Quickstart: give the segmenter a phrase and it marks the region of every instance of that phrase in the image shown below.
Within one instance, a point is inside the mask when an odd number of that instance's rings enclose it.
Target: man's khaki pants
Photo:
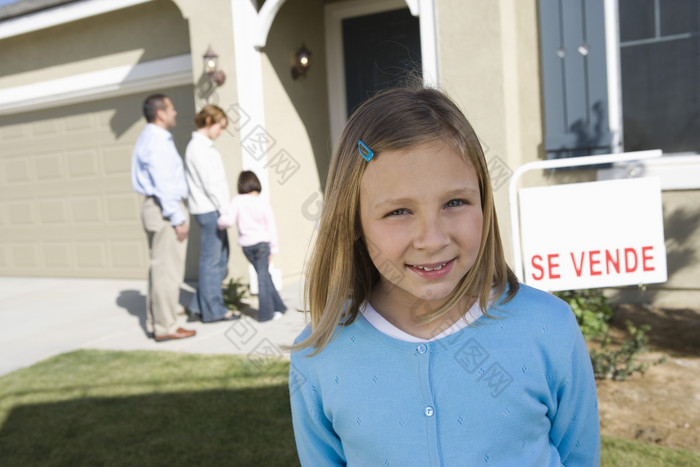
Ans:
[[[180,307],[179,302],[180,287],[184,279],[187,243],[187,239],[181,242],[177,240],[175,229],[170,223],[168,219],[163,218],[161,208],[156,198],[148,196],[144,201],[142,208],[142,221],[147,234],[150,252],[150,263],[148,293],[146,304],[147,312],[146,328],[148,332],[160,336],[168,335],[174,333],[178,327],[177,322],[177,313]]]

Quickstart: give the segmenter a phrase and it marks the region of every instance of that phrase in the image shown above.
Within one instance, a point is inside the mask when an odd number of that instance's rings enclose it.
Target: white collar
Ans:
[[[379,331],[395,339],[407,342],[417,343],[435,341],[451,335],[465,328],[480,318],[482,313],[477,300],[463,317],[459,319],[448,328],[437,335],[429,339],[420,338],[407,333],[393,325],[381,315],[366,301],[360,308],[360,311],[368,322]]]

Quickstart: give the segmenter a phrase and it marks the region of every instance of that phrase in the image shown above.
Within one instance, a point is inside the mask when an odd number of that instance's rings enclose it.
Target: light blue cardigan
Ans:
[[[299,456],[303,466],[475,466],[599,466],[600,436],[596,392],[589,355],[573,314],[565,303],[546,293],[522,285],[514,299],[491,307],[488,312],[498,320],[483,316],[473,325],[445,338],[425,344],[399,341],[379,332],[361,316],[349,326],[339,328],[337,336],[319,355],[308,358],[311,348],[291,354],[290,392],[294,429]],[[309,336],[308,326],[298,338],[298,342]]]

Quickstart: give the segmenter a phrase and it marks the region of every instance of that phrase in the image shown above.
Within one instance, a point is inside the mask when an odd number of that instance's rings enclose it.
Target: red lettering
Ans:
[[[561,277],[560,274],[555,274],[554,269],[559,267],[559,263],[558,262],[554,263],[553,259],[558,259],[559,255],[557,254],[549,254],[548,257],[548,267],[549,275],[550,279],[557,279]]]
[[[596,265],[600,264],[600,260],[598,259],[594,259],[594,255],[596,257],[600,254],[600,250],[593,250],[595,251],[590,251],[589,254],[590,270],[591,276],[601,275],[603,273],[599,270],[594,270],[594,265]]]
[[[634,248],[624,248],[625,264],[625,270],[627,273],[634,272],[637,268],[637,254]],[[630,252],[632,254],[633,262],[634,260],[633,266],[630,267]]]
[[[653,265],[651,266],[647,266],[647,261],[649,261],[653,260],[653,256],[649,255],[646,254],[648,250],[653,250],[653,246],[644,246],[646,247],[642,247],[642,262],[643,270],[646,271],[654,271],[655,269]]]
[[[581,251],[581,258],[580,265],[576,265],[576,259],[573,252],[570,253],[573,265],[576,272],[577,277],[580,277],[583,269],[584,257],[585,253]]]
[[[613,260],[610,250],[606,250],[606,272],[609,276],[610,272],[610,265],[612,264],[615,270],[615,272],[619,274],[620,270],[619,265],[619,251],[617,248],[615,251],[615,259]]]
[[[539,264],[535,263],[537,259],[540,263],[542,261],[542,257],[539,255],[534,255],[531,261],[532,267],[538,271],[539,271],[539,276],[534,273],[532,275],[533,279],[536,280],[542,280],[544,277],[544,271],[543,267]]]

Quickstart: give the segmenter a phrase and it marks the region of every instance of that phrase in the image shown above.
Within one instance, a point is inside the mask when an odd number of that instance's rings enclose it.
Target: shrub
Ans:
[[[588,290],[576,290],[556,292],[555,295],[568,303],[575,315],[578,323],[583,335],[586,340],[600,338],[609,332],[609,324],[613,317],[613,313],[612,309],[607,302],[607,299],[599,289],[590,289]]]
[[[608,334],[602,338],[599,351],[594,348],[590,350],[590,354],[595,376],[599,378],[618,380],[624,380],[629,376],[637,372],[643,373],[652,365],[659,364],[666,360],[663,357],[657,361],[649,363],[636,363],[636,356],[640,353],[648,351],[647,345],[649,337],[645,334],[651,329],[649,325],[636,326],[628,319],[625,323],[629,336],[617,350],[609,348],[610,340]]]
[[[247,285],[242,283],[240,278],[232,278],[223,288],[223,293],[224,303],[228,309],[235,311],[240,309],[242,300],[246,293],[247,289]]]
[[[555,295],[567,302],[575,314],[583,335],[587,341],[600,344],[597,349],[593,346],[589,351],[595,377],[601,379],[625,380],[629,376],[637,372],[644,373],[649,366],[661,363],[666,359],[662,358],[652,363],[637,363],[636,358],[640,353],[648,351],[647,345],[648,341],[647,333],[652,328],[648,325],[636,326],[630,321],[626,321],[625,325],[629,335],[618,348],[611,348],[610,326],[613,316],[612,308],[607,304],[607,299],[600,290],[559,291]]]

